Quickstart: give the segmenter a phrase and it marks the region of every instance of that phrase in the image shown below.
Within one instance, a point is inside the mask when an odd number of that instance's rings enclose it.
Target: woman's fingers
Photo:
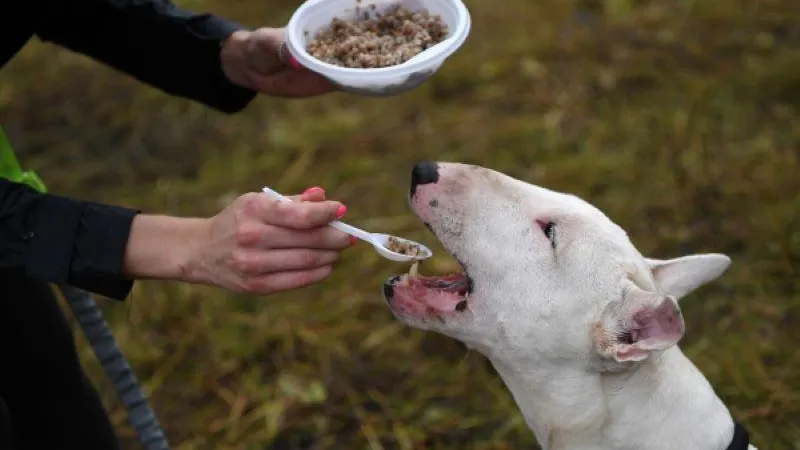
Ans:
[[[328,226],[331,221],[343,215],[347,209],[339,202],[327,201],[325,191],[316,187],[307,189],[303,194],[292,196],[292,203],[284,203],[262,193],[249,193],[241,196],[209,221],[207,233],[198,247],[202,249],[191,268],[198,273],[192,276],[199,281],[213,284],[239,292],[263,294],[306,286],[322,280],[331,273],[334,263],[339,260],[341,251],[349,246],[349,236]]]
[[[304,192],[300,197],[301,201],[315,201],[317,202],[326,200],[326,194],[323,188],[319,187],[311,187]]]
[[[245,277],[255,277],[270,273],[285,271],[308,270],[330,265],[339,260],[340,256],[339,252],[331,250],[289,249],[281,250],[255,251],[243,251],[234,256],[234,268],[239,274]]]
[[[322,206],[333,202],[326,202],[324,189],[315,187],[307,190],[302,194],[292,198],[296,203],[279,205],[275,200],[257,195],[248,197],[243,209],[244,215],[253,219],[242,221],[236,231],[236,243],[238,247],[262,249],[296,249],[303,248],[321,250],[342,250],[351,245],[350,236],[329,226],[329,220],[320,223],[308,206],[318,206],[316,212],[331,220],[331,210]],[[306,218],[316,222],[317,226],[308,228],[304,226],[299,228],[281,226],[275,222],[292,221],[304,213]],[[278,206],[287,207],[282,212],[295,217],[280,217],[281,213],[277,211]]]
[[[285,249],[304,248],[322,250],[343,250],[351,245],[351,239],[347,234],[328,226],[324,226],[315,229],[299,231],[282,228],[272,227],[265,231],[262,242],[264,248],[281,249]]]
[[[236,231],[237,245],[243,248],[251,248],[260,250],[267,249],[298,249],[303,248],[317,250],[343,250],[352,244],[350,236],[327,225],[309,230],[295,230],[271,226],[258,222],[251,222],[242,226]]]
[[[257,75],[253,77],[253,87],[263,93],[277,97],[290,98],[299,98],[319,96],[325,94],[336,91],[337,87],[324,77],[303,68],[297,69],[293,67],[287,67],[277,72],[264,75]]]
[[[245,288],[247,292],[258,294],[270,294],[275,292],[301,288],[314,284],[321,281],[329,276],[333,269],[332,265],[327,265],[308,270],[301,270],[280,272],[272,273],[257,277],[250,278],[245,281]]]
[[[336,219],[340,218],[346,213],[347,209],[342,203],[334,201],[279,202],[273,199],[260,198],[246,205],[245,214],[264,223],[274,226],[299,230],[306,230],[316,228],[327,224]]]

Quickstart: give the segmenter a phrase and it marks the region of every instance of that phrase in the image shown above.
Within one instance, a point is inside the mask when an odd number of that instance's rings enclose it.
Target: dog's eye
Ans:
[[[545,221],[537,221],[542,231],[545,235],[551,242],[554,248],[556,241],[555,236],[555,225],[553,222]]]

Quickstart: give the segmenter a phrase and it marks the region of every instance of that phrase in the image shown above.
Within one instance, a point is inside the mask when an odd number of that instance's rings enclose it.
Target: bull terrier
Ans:
[[[684,321],[678,301],[699,287],[719,277],[732,262],[723,254],[698,254],[663,260],[643,257],[629,239],[625,231],[594,206],[576,196],[549,190],[483,167],[456,163],[420,162],[413,167],[409,199],[413,211],[463,267],[463,273],[444,276],[422,276],[414,265],[409,273],[390,277],[384,284],[383,293],[394,316],[408,326],[437,332],[458,340],[488,358],[510,392],[543,450],[754,450],[746,430],[737,423],[704,376],[677,346],[684,334]]]

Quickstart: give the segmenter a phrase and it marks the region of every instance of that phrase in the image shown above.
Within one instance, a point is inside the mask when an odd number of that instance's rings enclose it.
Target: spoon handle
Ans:
[[[330,226],[343,232],[368,242],[372,243],[374,239],[371,233],[361,229],[337,220],[336,220],[329,223]],[[282,195],[268,187],[264,187],[261,191],[281,201],[290,202],[294,202],[290,199]]]
[[[330,222],[330,226],[350,235],[371,243],[372,243],[374,239],[371,233],[337,220]]]

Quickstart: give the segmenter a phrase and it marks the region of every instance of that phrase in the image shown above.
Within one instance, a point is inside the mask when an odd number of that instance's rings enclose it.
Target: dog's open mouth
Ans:
[[[464,311],[467,307],[467,300],[473,288],[472,279],[464,272],[439,276],[428,276],[420,275],[418,271],[419,264],[415,263],[407,274],[397,275],[388,279],[384,285],[384,294],[392,306],[403,312],[410,313],[437,313],[457,311]]]

